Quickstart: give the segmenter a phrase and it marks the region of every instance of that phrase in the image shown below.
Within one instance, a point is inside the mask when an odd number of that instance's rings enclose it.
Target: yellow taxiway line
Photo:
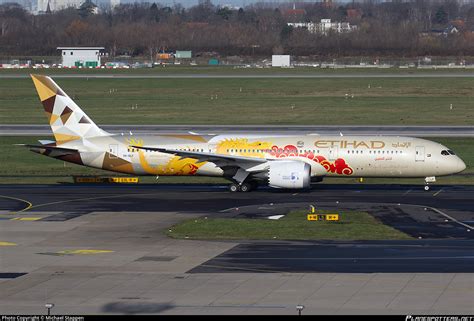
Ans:
[[[10,214],[14,214],[26,211],[33,207],[33,204],[30,202],[26,200],[19,198],[9,196],[1,195],[0,194],[0,198],[3,198],[15,200],[26,203],[28,206],[20,210],[15,212],[11,212]]]
[[[14,246],[18,245],[16,243],[8,242],[0,241],[0,246]]]
[[[96,197],[92,197],[84,198],[74,199],[59,201],[52,202],[35,205],[32,205],[18,212],[22,212],[26,211],[30,209],[52,205],[54,205],[73,202],[82,201],[95,200],[102,199],[106,199],[121,198],[127,196],[123,194],[120,195],[102,196]],[[138,196],[156,195],[158,193],[146,193],[142,194],[132,194]]]
[[[88,255],[97,254],[108,253],[112,253],[115,251],[107,250],[96,250],[84,249],[80,249],[78,250],[67,250],[56,252],[57,254],[66,255]]]

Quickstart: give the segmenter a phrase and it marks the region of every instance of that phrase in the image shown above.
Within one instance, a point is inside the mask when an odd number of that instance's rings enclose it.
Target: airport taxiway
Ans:
[[[428,192],[414,185],[318,185],[310,192],[282,192],[264,189],[251,193],[229,193],[224,185],[184,185],[87,186],[67,185],[0,185],[0,284],[2,291],[0,306],[1,313],[45,313],[44,302],[55,303],[54,313],[260,314],[296,314],[295,305],[305,304],[304,314],[371,314],[375,313],[416,314],[473,314],[474,286],[474,238],[469,230],[474,221],[473,200],[474,186],[435,186]],[[413,236],[413,241],[228,241],[178,240],[166,237],[163,232],[181,220],[206,215],[263,219],[269,215],[312,204],[325,209],[359,209],[367,211],[384,222]]]
[[[232,208],[258,204],[281,203],[356,202],[362,204],[370,203],[393,204],[410,204],[420,206],[429,206],[437,208],[468,213],[472,211],[474,189],[474,185],[433,185],[431,191],[424,191],[423,185],[336,184],[314,184],[310,191],[284,191],[268,188],[262,188],[252,193],[231,193],[227,191],[227,185],[181,184],[100,185],[87,184],[27,185],[0,185],[0,209],[18,211],[24,210],[29,203],[33,205],[27,211],[53,211],[83,213],[88,213],[94,211],[113,211],[122,212],[139,210],[145,212],[175,211],[185,213],[204,213],[217,212]]]

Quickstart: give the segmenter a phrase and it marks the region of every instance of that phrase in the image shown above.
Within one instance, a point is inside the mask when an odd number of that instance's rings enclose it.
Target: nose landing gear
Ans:
[[[432,177],[426,177],[425,180],[425,184],[424,189],[425,191],[429,191],[430,189],[429,183],[433,183],[436,182],[436,178],[434,176]]]

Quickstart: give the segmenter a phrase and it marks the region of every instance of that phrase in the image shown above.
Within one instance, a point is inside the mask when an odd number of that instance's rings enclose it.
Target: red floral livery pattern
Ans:
[[[293,145],[287,145],[283,148],[279,148],[278,146],[273,146],[269,153],[273,156],[279,158],[292,157],[304,157],[314,161],[320,164],[325,168],[327,172],[335,173],[341,175],[353,175],[353,169],[346,163],[344,159],[339,158],[332,162],[328,160],[323,156],[316,155],[312,152],[299,153],[298,148]]]
[[[194,164],[186,164],[189,166],[190,170],[189,169],[189,174],[192,175],[196,174],[196,173],[199,168],[199,167]]]

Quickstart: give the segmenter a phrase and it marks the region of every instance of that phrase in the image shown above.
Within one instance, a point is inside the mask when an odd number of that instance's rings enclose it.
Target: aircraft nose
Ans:
[[[461,172],[466,169],[466,165],[463,160],[458,157],[457,162],[457,172]]]

